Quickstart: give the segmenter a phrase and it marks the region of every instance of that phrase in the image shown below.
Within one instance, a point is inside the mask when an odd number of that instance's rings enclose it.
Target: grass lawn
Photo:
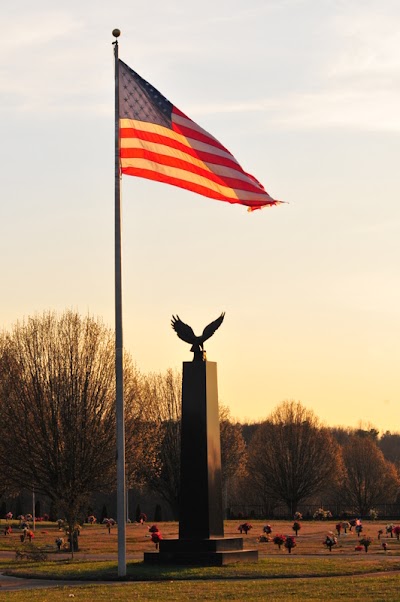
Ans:
[[[214,602],[228,600],[232,602],[261,602],[266,600],[273,601],[286,601],[293,595],[298,600],[306,601],[335,600],[370,600],[374,602],[399,602],[399,575],[384,575],[380,577],[347,577],[316,579],[283,579],[268,581],[237,580],[233,581],[172,581],[157,583],[145,583],[104,585],[70,586],[25,591],[0,593],[0,602],[25,602],[28,595],[30,602],[58,602],[73,598],[93,602],[105,600],[133,600],[163,602],[192,600],[201,602],[210,600]]]
[[[359,540],[354,530],[338,537],[338,544],[330,553],[322,543],[328,531],[335,531],[336,520],[329,521],[301,521],[302,527],[296,539],[297,545],[292,551],[292,556],[298,554],[332,556],[352,554],[358,556],[354,549]],[[80,552],[76,554],[77,558],[84,558],[88,556],[108,557],[117,556],[117,526],[113,527],[110,534],[103,525],[85,525],[81,531],[79,539]],[[395,538],[391,538],[384,535],[378,541],[378,529],[385,529],[385,523],[378,521],[369,521],[364,524],[364,530],[360,537],[367,535],[373,539],[368,555],[377,554],[385,557],[400,556],[400,542]],[[143,559],[143,551],[155,550],[150,539],[148,529],[151,523],[143,525],[133,523],[128,525],[126,530],[127,538],[127,558]],[[288,555],[284,547],[280,550],[271,541],[267,543],[259,543],[258,538],[266,521],[251,521],[253,527],[247,535],[243,535],[245,547],[258,548],[260,557]],[[37,545],[56,551],[55,538],[64,535],[54,523],[37,523],[34,540]],[[18,522],[11,523],[13,527],[13,533],[9,536],[4,536],[3,532],[5,524],[4,519],[0,525],[0,551],[5,550],[13,551],[20,545]],[[294,535],[292,528],[293,521],[271,521],[272,532],[271,537],[277,534]],[[164,538],[176,538],[178,534],[178,524],[174,522],[157,523]],[[232,537],[240,536],[238,529],[239,521],[225,521],[225,537]],[[382,542],[386,542],[389,548],[386,553],[382,548]],[[68,553],[59,554],[60,558],[70,557]]]
[[[34,542],[38,545],[52,550],[51,561],[36,563],[3,558],[0,562],[0,572],[20,576],[67,580],[115,581],[109,584],[81,585],[29,591],[30,601],[57,601],[73,595],[81,600],[153,600],[162,601],[191,599],[196,600],[282,600],[293,594],[300,600],[356,600],[363,599],[393,601],[400,599],[400,541],[385,535],[378,541],[378,529],[385,529],[385,524],[377,521],[364,524],[364,534],[373,538],[368,553],[354,551],[359,540],[355,532],[341,535],[331,553],[322,542],[327,533],[335,530],[335,521],[320,522],[304,521],[291,554],[270,542],[258,543],[264,522],[252,521],[253,529],[244,537],[246,547],[259,549],[259,563],[229,565],[224,567],[160,567],[142,564],[143,552],[155,549],[148,536],[148,525],[127,525],[127,584],[117,581],[117,527],[109,533],[102,525],[84,526],[79,539],[80,550],[72,561],[69,552],[56,553],[55,538],[61,534],[53,523],[37,524]],[[19,529],[15,528],[10,536],[0,535],[0,551],[11,552],[20,546]],[[293,522],[271,520],[272,534],[294,534],[291,528]],[[164,538],[177,537],[178,525],[172,522],[158,524]],[[26,600],[27,591],[2,592],[0,588],[0,600]],[[239,536],[238,527],[240,521],[226,521],[225,526],[225,537]],[[381,542],[387,542],[388,551],[383,550]]]

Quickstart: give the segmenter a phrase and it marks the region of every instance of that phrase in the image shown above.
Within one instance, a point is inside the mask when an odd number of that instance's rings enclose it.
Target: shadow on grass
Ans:
[[[277,557],[260,560],[256,563],[237,564],[220,567],[212,567],[161,565],[146,564],[140,561],[127,563],[127,577],[118,578],[118,567],[116,561],[105,561],[99,562],[62,560],[42,563],[26,562],[15,562],[12,567],[2,569],[5,574],[17,577],[33,578],[55,580],[73,580],[99,582],[104,581],[168,581],[197,580],[270,579],[347,576],[386,572],[391,571],[400,571],[400,560],[376,559],[344,559],[339,557],[315,558]]]

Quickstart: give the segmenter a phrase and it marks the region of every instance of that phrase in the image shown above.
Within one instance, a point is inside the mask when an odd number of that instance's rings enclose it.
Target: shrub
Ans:
[[[45,552],[40,548],[36,544],[30,543],[23,546],[18,547],[16,550],[16,559],[18,560],[23,559],[37,561],[42,561],[46,560],[47,556]]]
[[[157,522],[161,522],[162,520],[162,509],[160,504],[156,504],[154,514],[154,521]]]

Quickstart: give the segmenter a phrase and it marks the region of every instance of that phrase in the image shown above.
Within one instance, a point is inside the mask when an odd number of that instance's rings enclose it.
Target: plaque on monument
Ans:
[[[194,354],[193,362],[183,362],[182,393],[180,509],[179,514],[179,539],[161,539],[158,552],[147,552],[144,556],[145,562],[179,564],[223,565],[235,562],[244,562],[255,561],[259,558],[257,550],[243,550],[243,537],[225,538],[222,501],[220,432],[218,408],[217,364],[206,360],[204,342],[210,338],[223,322],[225,313],[223,313],[205,328],[201,336],[196,336],[191,327],[180,320],[179,316],[173,316],[171,323],[179,338],[192,345],[191,350]]]

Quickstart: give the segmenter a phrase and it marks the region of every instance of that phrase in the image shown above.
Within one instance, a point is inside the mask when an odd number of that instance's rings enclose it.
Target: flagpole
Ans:
[[[123,342],[122,319],[122,272],[121,229],[120,151],[119,130],[119,79],[118,38],[120,34],[119,29],[114,29],[112,34],[115,38],[114,44],[115,72],[115,361],[116,383],[116,425],[117,447],[117,513],[118,535],[118,577],[126,577],[126,518],[125,453],[124,395],[123,390]]]

